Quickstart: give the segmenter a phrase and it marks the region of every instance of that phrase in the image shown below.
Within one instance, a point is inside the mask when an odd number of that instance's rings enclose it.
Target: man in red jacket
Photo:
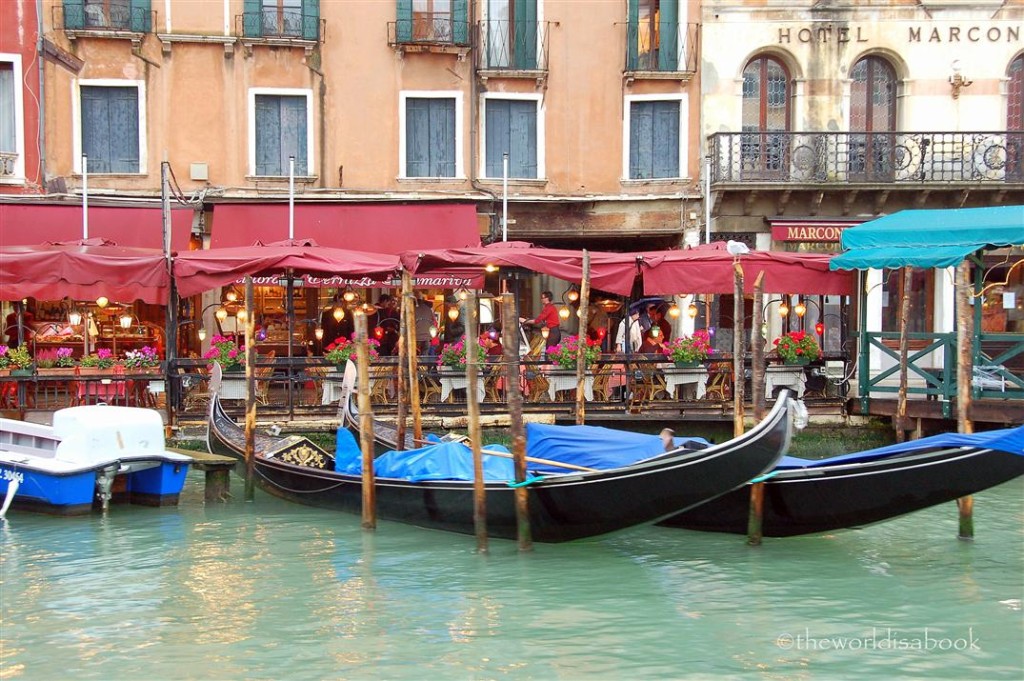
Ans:
[[[548,328],[548,336],[545,343],[546,347],[552,347],[559,344],[561,339],[561,332],[559,326],[559,315],[557,307],[553,303],[553,295],[551,291],[543,291],[541,294],[542,309],[539,315],[533,320],[528,320],[525,318],[520,318],[520,322],[528,322],[540,328]]]

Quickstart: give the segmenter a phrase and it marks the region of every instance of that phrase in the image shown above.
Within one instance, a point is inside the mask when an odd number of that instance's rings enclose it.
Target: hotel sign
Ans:
[[[957,25],[937,27],[913,25],[907,27],[907,43],[951,44],[956,43],[1001,43],[1016,44],[1021,42],[1021,24],[1014,25]],[[834,26],[830,23],[796,27],[778,27],[778,44],[813,44],[824,45],[829,44],[868,43],[870,27],[858,26]]]
[[[781,242],[788,241],[813,242],[839,242],[843,231],[857,223],[846,223],[802,221],[783,222],[779,221],[773,221],[771,227],[773,240]]]

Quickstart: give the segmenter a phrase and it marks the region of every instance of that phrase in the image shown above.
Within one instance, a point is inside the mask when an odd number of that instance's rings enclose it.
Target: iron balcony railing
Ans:
[[[548,30],[549,22],[494,20],[479,22],[477,27],[478,33],[477,68],[481,70],[499,70],[548,71]]]
[[[893,132],[889,133],[769,132],[716,133],[709,138],[712,162],[711,183],[745,182],[835,184],[1018,183],[1024,184],[1024,131],[1001,132]]]
[[[320,19],[317,13],[304,12],[302,7],[281,8],[277,7],[261,7],[254,11],[250,11],[236,16],[236,35],[247,38],[277,38],[314,41],[322,43],[325,27],[325,21]]]
[[[124,0],[124,2],[112,1],[108,4],[69,4],[53,5],[54,26],[61,26],[64,30],[105,31],[117,31],[141,33],[151,32],[156,13],[146,8],[132,7]]]
[[[388,37],[389,45],[430,45],[437,46],[468,47],[470,43],[469,24],[465,17],[458,17],[449,12],[413,12],[411,17],[388,23]]]
[[[657,30],[653,30],[646,24],[632,22],[627,25],[626,63],[625,68],[626,73],[637,72],[695,72],[697,67],[699,30],[699,24],[662,23]]]

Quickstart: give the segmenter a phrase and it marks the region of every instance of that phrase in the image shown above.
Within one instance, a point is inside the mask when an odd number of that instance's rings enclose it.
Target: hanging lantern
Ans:
[[[543,339],[547,340],[550,334],[550,332],[549,328],[545,326],[541,330],[541,334]]]
[[[218,320],[222,322],[226,320],[228,313],[227,309],[223,307],[219,307],[215,312],[215,316]]]
[[[824,326],[823,322],[819,321],[814,325],[815,332],[818,336],[822,336],[824,332]]]
[[[69,322],[72,326],[76,326],[82,323],[82,318],[81,313],[76,310],[69,312]]]
[[[237,292],[233,289],[229,289],[225,295],[225,299],[229,302],[235,302],[238,300],[238,296]]]
[[[660,334],[660,328],[655,325],[650,328],[649,332],[651,337],[653,338],[657,338]]]
[[[462,288],[457,291],[457,296],[460,301],[464,301],[468,299],[468,294],[469,296],[467,289]]]
[[[431,325],[429,328],[429,334],[432,339],[437,337],[438,333],[438,329],[435,325]]]
[[[783,301],[780,306],[778,310],[780,317],[784,317],[788,316],[789,312],[789,307],[787,303]]]
[[[700,311],[695,303],[691,303],[687,309],[687,314],[691,319],[695,319]]]
[[[800,301],[798,301],[793,310],[797,316],[802,318],[806,313],[806,306],[801,299]]]
[[[457,320],[459,316],[459,312],[458,307],[453,305],[448,308],[447,313],[448,318],[453,322]]]
[[[570,317],[570,309],[566,306],[562,306],[559,310],[558,314],[561,319],[566,320]]]
[[[498,271],[499,267],[493,264],[487,263],[489,264],[486,264],[484,269],[488,273],[494,273]]]
[[[109,299],[105,296],[101,296],[96,299],[96,303],[99,308],[105,308],[109,303]]]
[[[383,338],[384,332],[383,327],[379,326],[375,326],[373,333],[375,338],[379,340]]]
[[[247,314],[245,309],[241,307],[236,313],[236,317],[239,322],[245,322],[247,318]]]
[[[673,303],[669,307],[667,312],[669,317],[673,319],[679,318],[681,314],[681,310],[677,304]]]
[[[129,329],[132,324],[132,316],[129,314],[123,314],[119,319],[120,326],[124,329]]]
[[[569,289],[567,293],[567,298],[569,302],[574,303],[578,301],[580,297],[580,293],[574,284]]]
[[[318,341],[323,339],[324,333],[324,329],[318,325],[314,330],[314,336]]]
[[[202,342],[203,341],[205,341],[207,334],[206,330],[204,327],[200,327],[197,332],[198,339]]]
[[[333,308],[333,312],[332,314],[335,321],[342,321],[345,315],[344,307],[338,306]]]
[[[349,287],[347,287],[343,295],[343,301],[350,303],[356,299],[356,293]]]

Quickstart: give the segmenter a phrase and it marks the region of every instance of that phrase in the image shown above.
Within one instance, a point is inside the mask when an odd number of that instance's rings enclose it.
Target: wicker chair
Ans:
[[[731,398],[733,379],[733,368],[731,362],[715,362],[710,365],[711,378],[709,380],[705,395],[705,399],[710,399],[714,398],[720,401],[725,401]]]

